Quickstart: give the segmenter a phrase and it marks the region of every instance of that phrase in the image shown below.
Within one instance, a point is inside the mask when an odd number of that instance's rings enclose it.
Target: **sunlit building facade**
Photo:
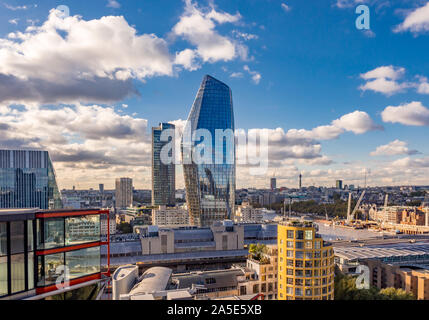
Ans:
[[[175,206],[175,164],[173,161],[170,163],[163,163],[168,159],[162,159],[162,150],[169,142],[173,146],[167,155],[171,160],[175,154],[175,138],[174,134],[170,136],[170,141],[162,141],[161,136],[164,130],[168,130],[172,133],[174,133],[175,125],[168,123],[162,123],[157,127],[152,128],[152,206],[159,206],[164,205],[171,206]]]
[[[213,222],[228,219],[233,219],[235,202],[235,177],[236,173],[235,162],[234,119],[232,93],[229,87],[213,77],[205,75],[195,99],[186,124],[182,144],[182,155],[186,195],[191,224],[199,226],[210,226]],[[211,141],[203,141],[209,137],[200,138],[201,129],[205,129],[211,136]],[[197,153],[203,156],[204,160],[197,160],[193,151],[202,150]],[[211,145],[211,149],[205,149],[207,145]],[[219,139],[221,132],[226,134]],[[197,140],[191,139],[192,135]]]
[[[334,300],[334,253],[332,244],[324,241],[318,233],[317,235],[315,225],[311,222],[295,221],[281,221],[278,226],[278,300]]]
[[[0,150],[0,208],[29,208],[52,209],[57,209],[62,207],[62,203],[60,193],[57,184],[53,166],[47,151],[19,150]]]

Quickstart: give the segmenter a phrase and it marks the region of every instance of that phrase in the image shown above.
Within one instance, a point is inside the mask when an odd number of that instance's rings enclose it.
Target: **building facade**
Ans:
[[[156,209],[152,209],[152,225],[163,226],[189,226],[189,217],[188,210],[184,208],[180,207],[172,207],[160,206]]]
[[[182,156],[187,203],[190,215],[190,224],[200,226],[210,226],[213,222],[233,218],[235,202],[235,176],[236,172],[235,163],[234,120],[232,93],[228,86],[210,76],[205,75],[195,99],[186,124],[182,144]],[[211,141],[203,141],[210,138],[206,136],[197,141],[192,138],[195,134],[200,135],[197,130],[205,129],[207,133],[211,135]],[[203,160],[196,158],[196,154],[203,154]],[[211,149],[204,148],[211,143]]]
[[[255,208],[250,204],[247,202],[243,202],[242,205],[236,207],[235,217],[235,221],[238,222],[261,222],[263,219],[264,214],[262,213],[264,212],[262,208]]]
[[[168,123],[162,123],[157,127],[152,128],[152,206],[158,206],[162,205],[175,206],[175,164],[174,160],[175,152],[175,134],[174,136],[175,125]],[[171,148],[167,155],[170,159],[172,163],[164,163],[166,159],[162,162],[161,155],[162,148],[171,143]],[[164,130],[169,130],[169,141],[162,141],[161,137]]]
[[[325,242],[316,232],[316,227],[312,222],[296,221],[281,221],[278,226],[278,300],[334,300],[334,253],[332,244]]]
[[[51,210],[45,211],[37,209],[2,209],[0,213],[0,299],[23,299],[51,293],[54,294],[70,290],[75,286],[99,281],[102,277],[100,248],[103,244],[108,246],[109,242],[102,242],[100,235],[100,215],[109,213],[108,211],[98,210]]]
[[[133,190],[132,179],[130,178],[118,178],[116,179],[115,188],[115,194],[116,208],[126,208],[132,206],[133,202]]]
[[[57,184],[53,166],[47,151],[15,150],[0,150],[0,208],[26,208],[55,209],[63,207],[60,194]]]

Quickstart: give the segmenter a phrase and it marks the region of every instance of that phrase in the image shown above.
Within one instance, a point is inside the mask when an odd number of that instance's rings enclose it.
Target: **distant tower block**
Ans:
[[[272,179],[271,177],[270,184],[271,190],[273,191],[275,190],[277,186],[276,185],[276,179],[274,176]]]
[[[299,189],[303,188],[302,187],[302,175],[300,172],[299,177]]]

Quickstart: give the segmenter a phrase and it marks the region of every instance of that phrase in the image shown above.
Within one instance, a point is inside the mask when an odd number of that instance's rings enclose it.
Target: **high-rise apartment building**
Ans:
[[[57,209],[62,207],[62,203],[56,180],[55,173],[51,160],[47,151],[17,150],[0,150],[0,208],[24,208]]]
[[[341,180],[336,180],[336,188],[342,190],[343,188],[343,181]]]
[[[118,208],[126,208],[131,206],[133,202],[133,190],[132,179],[130,178],[118,178],[117,177],[115,186],[116,188],[115,197],[116,203],[115,207]]]
[[[334,253],[332,244],[325,242],[316,232],[316,226],[312,222],[293,220],[279,222],[278,229],[278,300],[334,300]]]
[[[276,178],[274,177],[270,179],[270,185],[271,191],[274,191],[276,188]]]
[[[202,82],[189,115],[185,128],[184,137],[190,137],[200,129],[205,129],[211,136],[211,141],[206,141],[202,139],[198,141],[191,141],[195,139],[182,139],[182,153],[187,202],[189,211],[191,225],[208,226],[214,222],[226,219],[233,219],[235,200],[235,157],[234,124],[232,93],[227,85],[210,76],[206,75]],[[196,161],[192,151],[208,144],[211,142],[211,149],[204,154],[205,161]],[[220,140],[219,133],[226,133]]]
[[[162,123],[157,127],[152,128],[152,205],[157,206],[166,205],[171,206],[175,206],[175,163],[172,159],[174,160],[175,150],[174,146],[175,144],[175,138],[174,134],[175,126],[169,123]],[[161,151],[169,142],[172,146],[166,155],[169,157],[170,163],[166,163],[168,159],[161,159]],[[161,141],[164,140],[161,136],[164,130],[169,130],[169,141]]]

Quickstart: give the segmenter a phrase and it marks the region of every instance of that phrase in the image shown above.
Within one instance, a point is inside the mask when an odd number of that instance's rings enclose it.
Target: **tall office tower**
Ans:
[[[102,195],[104,192],[104,184],[99,184],[99,191]]]
[[[271,177],[270,184],[271,189],[273,192],[276,188],[276,179],[274,176],[272,179]]]
[[[302,187],[302,175],[300,172],[299,179],[299,189],[303,188]]]
[[[213,222],[225,219],[233,219],[235,204],[235,174],[236,170],[235,163],[234,122],[232,92],[227,85],[210,76],[205,75],[195,99],[186,124],[182,141],[182,155],[187,204],[190,216],[190,224],[201,226],[210,226]],[[199,129],[206,129],[211,135],[211,141],[204,141],[205,137],[198,141],[192,141],[191,136]],[[191,150],[198,150],[207,144],[211,142],[212,149],[203,154],[205,160],[195,159]],[[224,132],[225,136],[221,140],[216,138],[216,133]],[[217,140],[221,143],[216,143]]]
[[[51,160],[47,151],[13,150],[0,150],[0,208],[29,208],[52,209],[62,208],[62,201],[56,180],[55,173]]]
[[[336,189],[341,189],[342,191],[343,187],[343,181],[341,180],[336,180]]]
[[[152,206],[158,206],[162,205],[175,206],[175,162],[171,160],[171,163],[165,163],[167,159],[161,159],[161,149],[170,143],[171,147],[167,155],[169,158],[174,160],[175,150],[174,146],[175,144],[175,137],[174,135],[175,125],[168,123],[162,123],[157,127],[152,128]],[[161,135],[163,131],[171,128],[170,137],[168,141],[161,141]]]
[[[316,234],[316,228],[313,222],[293,220],[289,220],[278,223],[278,300],[334,300],[334,253],[332,244],[324,241],[319,234]]]
[[[117,178],[116,181],[116,185],[115,183],[116,188],[115,192],[116,208],[126,208],[131,206],[133,202],[133,192],[132,179],[130,178]]]

